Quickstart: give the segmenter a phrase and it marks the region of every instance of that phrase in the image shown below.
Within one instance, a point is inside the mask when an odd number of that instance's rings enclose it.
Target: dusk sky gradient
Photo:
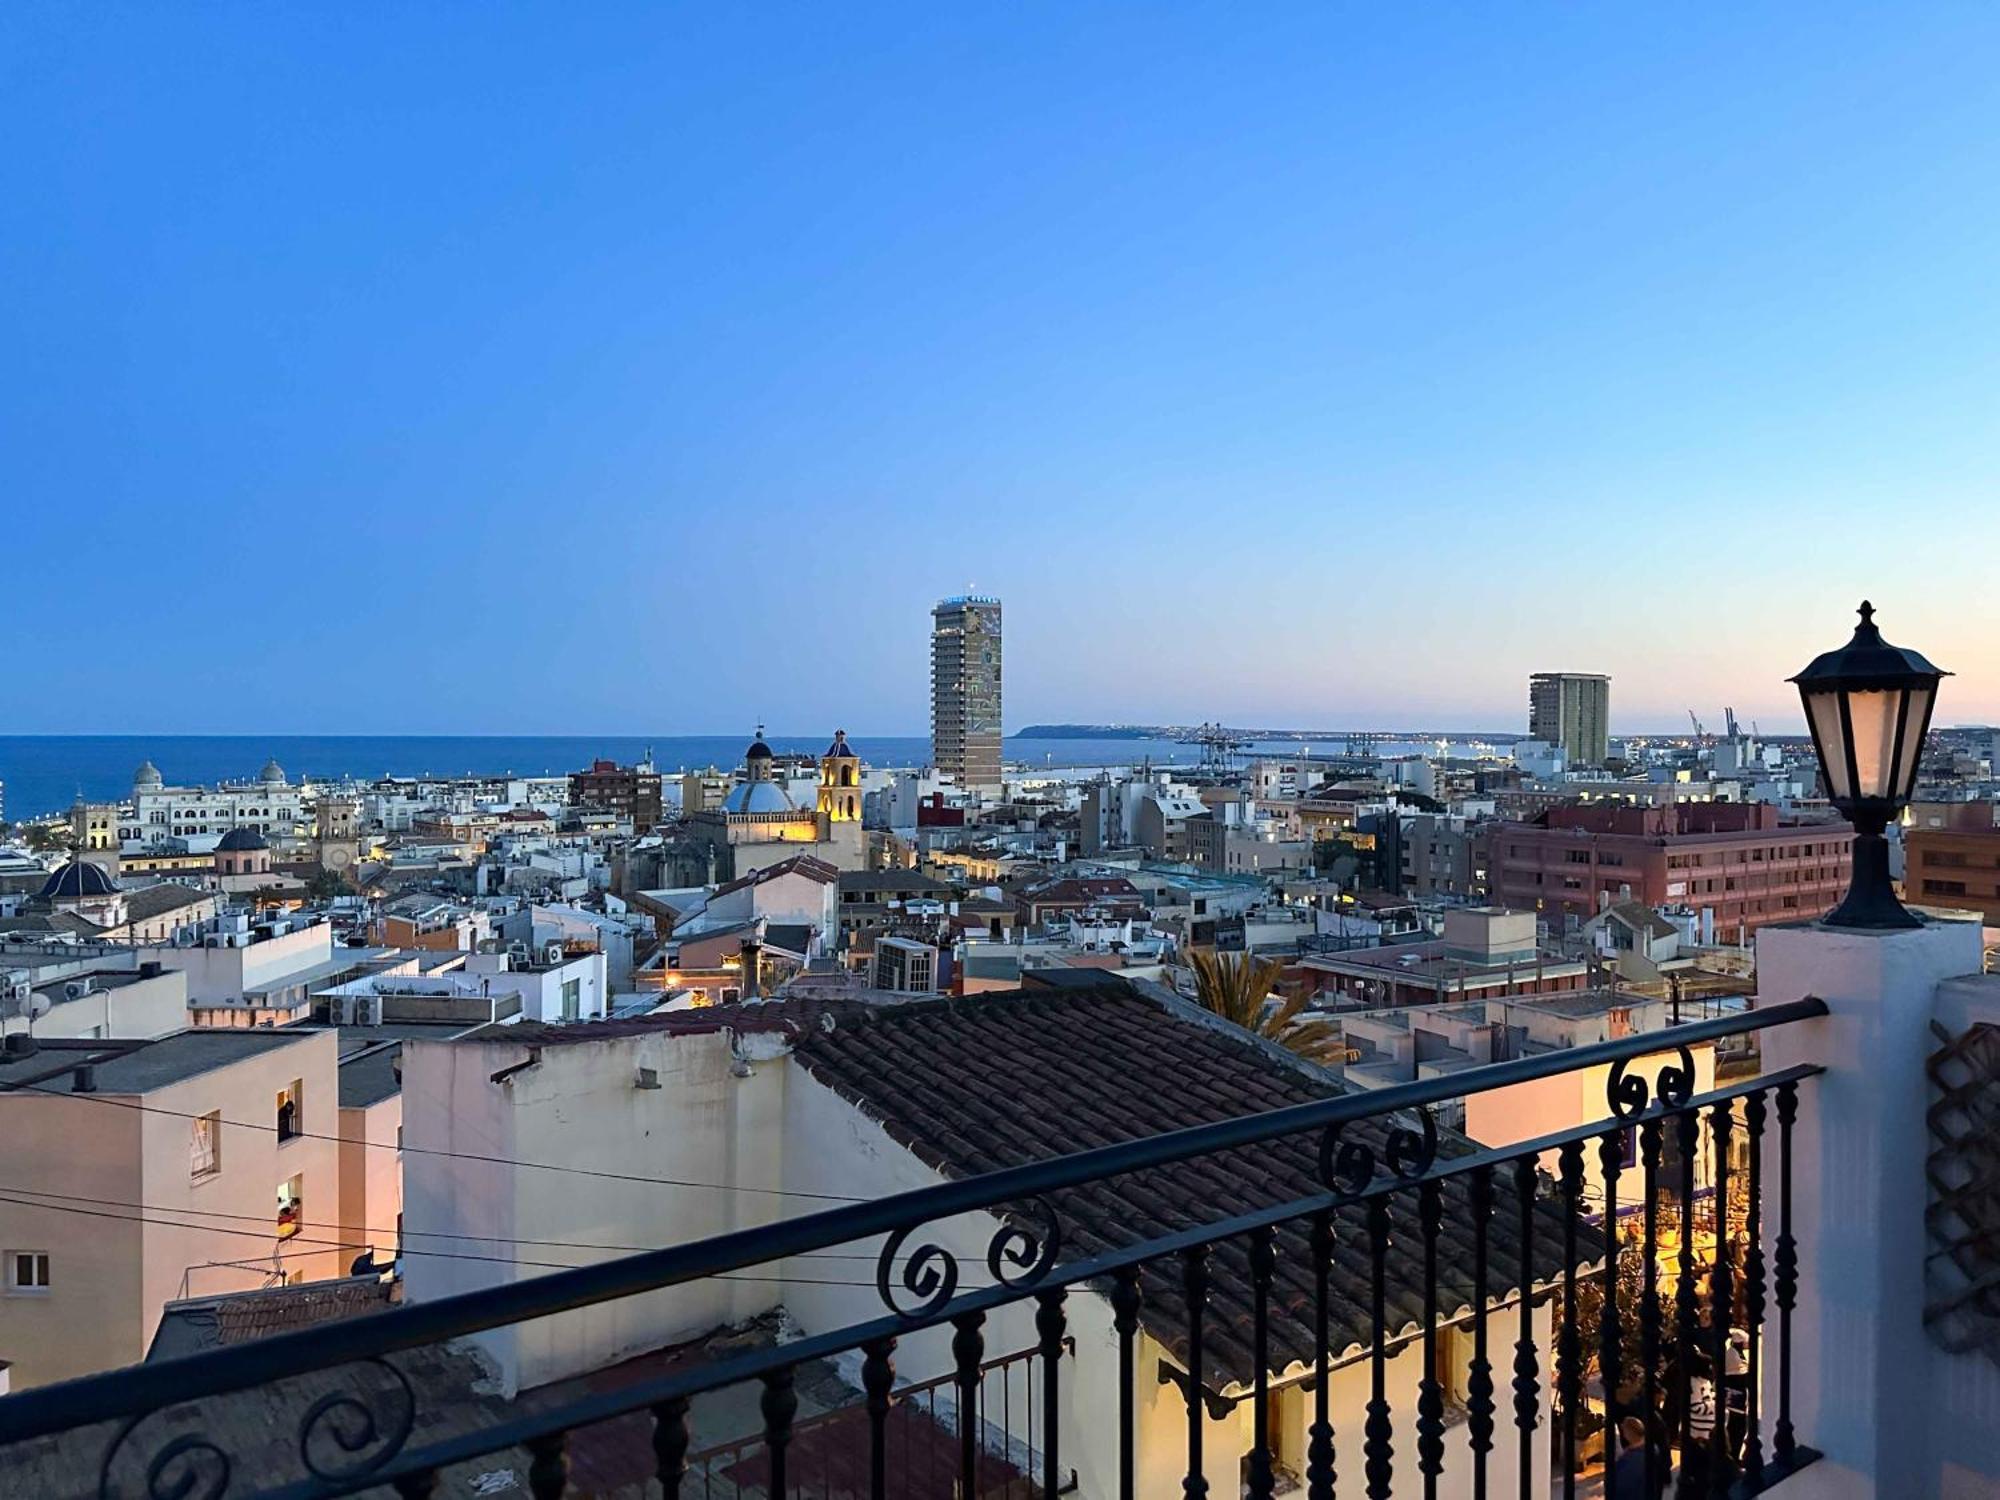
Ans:
[[[1967,5],[1523,5],[7,6],[0,14],[0,624],[0,732],[702,733],[844,725],[874,735],[926,730],[928,606],[969,584],[1006,601],[1008,729],[1052,719],[1522,729],[1530,670],[1610,672],[1615,732],[1685,726],[1685,709],[1799,727],[1787,675],[1844,638],[1865,593],[1889,636],[1951,669],[1938,722],[2000,721],[2000,88],[2000,7]]]

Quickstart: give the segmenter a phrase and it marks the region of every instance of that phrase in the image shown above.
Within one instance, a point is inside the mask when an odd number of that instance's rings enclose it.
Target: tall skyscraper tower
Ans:
[[[1601,767],[1608,755],[1608,724],[1609,676],[1594,674],[1548,672],[1532,674],[1529,685],[1529,735],[1563,749],[1571,766]]]
[[[997,789],[1001,783],[1002,691],[1002,612],[998,598],[967,595],[944,599],[934,607],[931,650],[933,758],[936,768],[962,788]]]

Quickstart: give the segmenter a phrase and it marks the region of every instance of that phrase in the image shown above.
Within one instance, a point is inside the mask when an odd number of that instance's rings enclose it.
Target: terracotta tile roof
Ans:
[[[801,1035],[794,1054],[811,1075],[882,1123],[892,1137],[941,1174],[962,1177],[1326,1097],[1341,1090],[1317,1073],[1113,981],[1089,990],[995,995],[853,1012]],[[1307,1135],[1157,1168],[1055,1194],[1069,1260],[1316,1193],[1317,1140]],[[1252,1292],[1245,1244],[1216,1245],[1205,1339],[1211,1386],[1252,1380]],[[1271,1335],[1274,1370],[1281,1372],[1313,1360],[1313,1310],[1307,1224],[1280,1228]],[[1331,1320],[1335,1353],[1361,1348],[1370,1337],[1368,1252],[1363,1209],[1338,1212]],[[1387,1296],[1392,1333],[1421,1322],[1423,1266],[1413,1193],[1397,1194]],[[1447,1186],[1440,1249],[1440,1302],[1448,1317],[1468,1308],[1471,1296],[1472,1220],[1462,1184]],[[1143,1278],[1146,1328],[1179,1357],[1185,1354],[1185,1314],[1175,1266],[1147,1266]],[[1503,1293],[1518,1277],[1518,1216],[1503,1209],[1491,1223],[1491,1289]],[[1556,1272],[1561,1220],[1553,1204],[1543,1204],[1535,1266],[1543,1279]],[[1350,1131],[1382,1155],[1387,1130],[1371,1120]],[[1463,1140],[1446,1140],[1447,1154],[1471,1149]],[[1502,1203],[1511,1206],[1511,1180],[1502,1181]]]
[[[832,884],[838,881],[841,872],[831,864],[812,856],[800,854],[792,856],[772,865],[764,867],[719,886],[709,897],[711,902],[720,896],[765,883],[785,875],[795,873],[811,879],[820,884]]]
[[[174,1356],[215,1348],[385,1310],[392,1305],[394,1287],[377,1277],[355,1277],[275,1287],[166,1303],[148,1358]]]

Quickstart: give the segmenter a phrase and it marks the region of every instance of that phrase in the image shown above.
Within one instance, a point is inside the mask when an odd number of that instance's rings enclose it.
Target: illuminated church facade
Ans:
[[[862,823],[861,761],[840,730],[821,759],[816,806],[800,806],[772,772],[775,757],[760,728],[745,754],[741,778],[716,807],[689,814],[684,825],[685,844],[704,853],[712,882],[739,878],[798,854],[810,855],[842,870],[865,870],[867,845]]]

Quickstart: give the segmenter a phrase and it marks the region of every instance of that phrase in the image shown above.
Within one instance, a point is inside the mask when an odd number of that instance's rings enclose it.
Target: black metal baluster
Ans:
[[[1661,1450],[1664,1434],[1657,1377],[1662,1325],[1657,1273],[1658,1192],[1657,1177],[1663,1133],[1658,1116],[1646,1119],[1638,1129],[1643,1170],[1644,1205],[1642,1282],[1639,1313],[1641,1338],[1643,1416],[1647,1431],[1644,1465],[1645,1491],[1650,1497],[1664,1488],[1666,1475],[1656,1472],[1664,1455]]]
[[[1011,1373],[1006,1373],[1001,1382],[1003,1413],[1002,1428],[1007,1437],[1008,1449],[1011,1456],[1013,1440],[1013,1431],[1011,1423]]]
[[[652,1442],[655,1458],[655,1468],[664,1500],[676,1500],[681,1495],[690,1440],[688,1420],[690,1402],[687,1397],[674,1397],[651,1408],[654,1424]]]
[[[1329,1290],[1334,1237],[1331,1212],[1322,1211],[1314,1216],[1310,1244],[1313,1262],[1316,1363],[1314,1390],[1314,1419],[1308,1437],[1308,1500],[1335,1500],[1334,1435],[1330,1417],[1330,1372],[1328,1356],[1330,1337]]]
[[[1797,1447],[1791,1413],[1792,1371],[1792,1317],[1797,1291],[1797,1252],[1792,1220],[1792,1189],[1793,1131],[1797,1110],[1797,1083],[1787,1082],[1779,1085],[1777,1110],[1780,1127],[1780,1179],[1779,1232],[1775,1247],[1775,1287],[1779,1313],[1779,1380],[1777,1421],[1774,1432],[1774,1458],[1782,1470],[1789,1470],[1795,1461]]]
[[[1252,1397],[1254,1436],[1248,1459],[1248,1500],[1271,1500],[1275,1487],[1274,1459],[1269,1446],[1269,1300],[1275,1269],[1274,1237],[1271,1228],[1261,1227],[1250,1235],[1249,1257],[1253,1294],[1253,1345],[1255,1368]]]
[[[1035,1422],[1037,1406],[1035,1388],[1035,1367],[1031,1360],[1024,1368],[1024,1404],[1027,1422],[1027,1452],[1031,1457],[1037,1450],[1035,1438]]]
[[[1187,1312],[1188,1356],[1186,1395],[1188,1415],[1188,1466],[1183,1485],[1184,1500],[1206,1500],[1209,1490],[1203,1466],[1203,1314],[1208,1291],[1208,1246],[1198,1245],[1183,1252],[1184,1292]]]
[[[1619,1285],[1618,1186],[1628,1129],[1622,1126],[1607,1133],[1600,1141],[1599,1164],[1603,1184],[1606,1255],[1599,1332],[1600,1378],[1605,1401],[1604,1466],[1607,1487],[1611,1470],[1617,1456],[1617,1429],[1620,1413],[1618,1394],[1621,1382],[1622,1350],[1622,1330],[1618,1299]]]
[[[1391,1217],[1386,1193],[1378,1193],[1367,1202],[1367,1226],[1370,1243],[1370,1286],[1372,1326],[1371,1391],[1364,1427],[1364,1467],[1367,1500],[1391,1500],[1393,1477],[1393,1431],[1390,1406],[1386,1394],[1386,1264],[1391,1232]]]
[[[567,1478],[566,1432],[530,1439],[526,1445],[530,1454],[528,1477],[529,1490],[535,1500],[560,1500],[565,1491]]]
[[[789,1494],[787,1475],[788,1449],[798,1403],[794,1385],[794,1368],[787,1366],[767,1373],[762,1377],[764,1386],[760,1404],[771,1479],[770,1492],[773,1500],[786,1500]]]
[[[973,1495],[977,1477],[978,1438],[974,1419],[981,1364],[984,1352],[983,1313],[971,1312],[952,1319],[955,1331],[951,1346],[956,1364],[957,1412],[959,1431],[960,1495],[968,1497]]]
[[[1438,1272],[1438,1243],[1442,1217],[1442,1194],[1436,1178],[1426,1178],[1418,1189],[1419,1220],[1424,1256],[1423,1290],[1422,1373],[1420,1377],[1416,1425],[1418,1464],[1426,1500],[1436,1500],[1438,1479],[1443,1467],[1444,1433],[1442,1388],[1437,1378]]]
[[[1560,1445],[1565,1500],[1574,1500],[1576,1489],[1578,1407],[1581,1399],[1581,1339],[1579,1327],[1576,1272],[1578,1231],[1583,1167],[1583,1147],[1579,1141],[1563,1145],[1559,1156],[1561,1196],[1563,1211],[1563,1252],[1560,1331],[1557,1342],[1557,1390],[1561,1405]]]
[[[1489,1229],[1494,1207],[1492,1167],[1479,1167],[1473,1175],[1469,1187],[1474,1227],[1474,1348],[1468,1374],[1468,1439],[1474,1462],[1472,1500],[1486,1500],[1488,1457],[1493,1447],[1494,1419],[1494,1385],[1488,1347],[1489,1257]]]
[[[1516,1162],[1515,1185],[1520,1222],[1519,1309],[1519,1333],[1515,1347],[1512,1387],[1516,1429],[1520,1495],[1525,1499],[1545,1493],[1545,1486],[1535,1483],[1535,1447],[1533,1436],[1539,1422],[1539,1386],[1533,1313],[1535,1204],[1537,1185],[1536,1158],[1530,1155]]]
[[[1142,1301],[1138,1268],[1126,1265],[1116,1271],[1111,1300],[1114,1328],[1119,1338],[1119,1500],[1136,1500],[1135,1459],[1136,1394],[1135,1387],[1135,1344]]]
[[[1729,1154],[1733,1125],[1733,1102],[1726,1100],[1715,1104],[1709,1113],[1714,1165],[1715,1254],[1710,1279],[1711,1346],[1709,1354],[1715,1402],[1715,1424],[1710,1437],[1710,1491],[1713,1496],[1727,1496],[1733,1476],[1733,1456],[1730,1450],[1727,1369],[1733,1311],[1733,1297],[1729,1256],[1728,1209]]]
[[[1036,1328],[1039,1338],[1043,1373],[1044,1495],[1055,1496],[1059,1490],[1059,1361],[1063,1352],[1066,1323],[1064,1311],[1065,1292],[1059,1288],[1037,1294]]]
[[[1762,1136],[1766,1121],[1766,1102],[1762,1089],[1749,1095],[1746,1104],[1748,1143],[1747,1214],[1745,1252],[1745,1307],[1748,1335],[1745,1444],[1743,1458],[1743,1472],[1753,1483],[1761,1476],[1765,1462],[1761,1432],[1761,1349],[1766,1297],[1766,1264],[1761,1242]]]
[[[1695,1160],[1698,1141],[1698,1111],[1688,1107],[1676,1115],[1677,1141],[1680,1159],[1680,1242],[1675,1293],[1676,1321],[1676,1369],[1680,1392],[1678,1432],[1680,1443],[1680,1478],[1675,1492],[1684,1500],[1692,1496],[1692,1427],[1693,1359],[1695,1347],[1694,1224]]]
[[[865,1346],[862,1379],[870,1428],[870,1500],[887,1500],[887,1425],[895,1376],[894,1355],[896,1340],[890,1337],[872,1341]]]

